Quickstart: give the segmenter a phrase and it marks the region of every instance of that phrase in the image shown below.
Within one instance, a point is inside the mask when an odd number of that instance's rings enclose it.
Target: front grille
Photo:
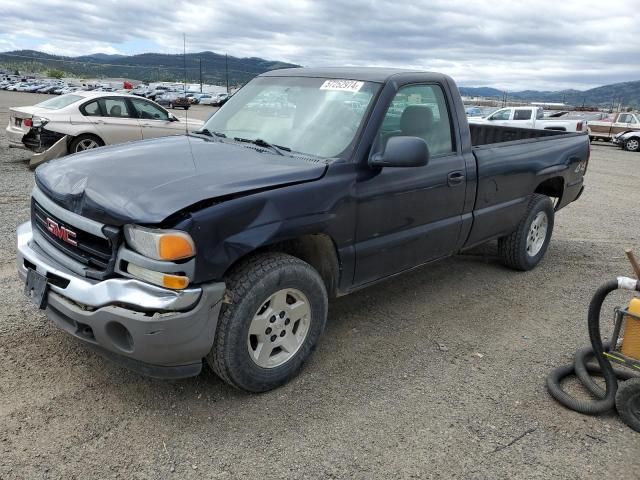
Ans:
[[[67,256],[87,267],[87,276],[94,276],[98,274],[107,274],[113,267],[113,259],[115,255],[115,249],[112,241],[92,234],[82,230],[61,220],[43,208],[36,200],[32,199],[31,208],[32,226],[48,241]],[[67,229],[76,234],[67,236],[71,242],[75,242],[75,245],[59,237],[50,230],[54,224],[60,229]]]

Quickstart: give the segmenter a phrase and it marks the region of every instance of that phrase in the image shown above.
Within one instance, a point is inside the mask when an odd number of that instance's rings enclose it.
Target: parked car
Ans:
[[[59,86],[57,85],[48,85],[46,86],[41,88],[36,92],[41,93],[52,94],[53,92],[59,88]]]
[[[465,108],[465,112],[468,117],[481,117],[483,116],[483,112],[481,108],[471,106],[473,107],[467,107]]]
[[[495,238],[503,263],[518,270],[531,270],[542,260],[552,236],[555,212],[579,198],[591,148],[586,134],[469,124],[454,80],[441,74],[365,68],[295,69],[269,71],[250,81],[194,135],[165,138],[74,155],[37,168],[31,220],[18,228],[18,269],[30,298],[61,328],[128,367],[158,377],[185,377],[199,374],[205,361],[226,383],[254,393],[275,388],[293,377],[316,347],[327,322],[327,301]],[[248,105],[277,91],[295,105],[287,117],[264,117]],[[355,110],[344,102],[361,102],[366,108]],[[402,111],[388,109],[393,102],[405,104]]]
[[[229,99],[230,95],[226,93],[220,93],[214,95],[212,100],[211,105],[216,106],[221,106],[225,104]]]
[[[174,92],[170,92],[156,98],[156,102],[161,105],[165,105],[171,109],[178,108],[182,108],[188,110],[191,105],[187,97],[186,98],[183,94],[179,94]]]
[[[130,93],[137,96],[146,97],[151,91],[148,87],[144,86],[140,86],[130,91]]]
[[[476,124],[490,124],[504,126],[511,126],[521,128],[552,130],[571,132],[587,132],[587,122],[584,120],[566,120],[562,118],[544,118],[544,111],[542,107],[524,107],[509,107],[500,109],[491,114],[486,117],[480,118],[471,118],[469,121]]]
[[[199,97],[201,94],[197,92],[187,92],[185,95],[191,105],[195,104],[199,104]]]
[[[622,132],[616,135],[612,138],[612,142],[617,145],[626,150],[633,152],[640,152],[640,130],[635,130],[637,131]]]
[[[195,119],[180,119],[152,101],[131,95],[103,92],[76,92],[49,99],[34,106],[9,108],[9,124],[5,130],[11,146],[29,149],[35,153],[30,162],[31,167],[53,158],[102,146],[169,135],[183,134],[187,131],[201,127],[202,122]]]
[[[604,120],[597,121],[597,120],[588,122],[588,127],[589,137],[593,140],[612,140],[617,134],[632,131],[640,131],[640,116],[634,113],[621,112],[621,113],[614,114]]]
[[[152,100],[156,100],[157,98],[166,94],[171,91],[171,88],[163,85],[159,85],[149,91],[146,95],[146,97]]]
[[[198,95],[198,103],[202,105],[212,105],[214,98],[212,94],[204,93]]]

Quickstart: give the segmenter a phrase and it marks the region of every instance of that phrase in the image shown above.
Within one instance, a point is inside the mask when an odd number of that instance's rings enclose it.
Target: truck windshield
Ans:
[[[251,141],[258,140],[284,147],[294,152],[328,158],[346,156],[354,146],[357,133],[368,109],[380,87],[377,83],[349,80],[297,77],[257,77],[231,97],[227,103],[207,121],[203,128],[218,135],[223,134],[228,138],[240,138]]]

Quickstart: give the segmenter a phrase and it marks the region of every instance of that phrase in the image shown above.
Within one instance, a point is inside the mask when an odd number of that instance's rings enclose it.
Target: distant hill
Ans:
[[[554,91],[544,91],[528,90],[517,92],[508,92],[508,98],[522,101],[557,102],[564,102],[571,105],[600,105],[621,104],[638,108],[640,104],[640,81],[633,81],[606,85],[582,91],[573,89]],[[471,96],[502,97],[504,91],[488,87],[460,87],[460,92],[464,95]]]
[[[0,53],[0,66],[10,70],[45,72],[50,69],[62,70],[70,76],[89,78],[99,77],[126,78],[148,81],[182,81],[184,77],[184,65],[185,59],[182,54],[173,55],[169,54],[149,53],[128,56],[104,54],[100,53],[76,57],[64,57],[31,50],[20,50]],[[225,62],[225,55],[205,51],[197,53],[187,53],[186,58],[187,81],[191,83],[198,82],[200,77],[200,64],[202,68],[202,78],[205,83],[222,84],[226,83]],[[253,57],[249,58],[241,58],[228,56],[229,85],[241,85],[257,75],[266,71],[283,68],[295,67],[299,65]]]
[[[182,54],[174,54],[146,53],[132,56],[98,53],[76,57],[65,57],[32,50],[18,50],[9,52],[0,53],[0,66],[8,70],[18,70],[22,72],[45,72],[52,69],[61,70],[69,75],[84,78],[127,78],[145,81],[184,81],[184,59]],[[607,105],[620,103],[637,108],[640,106],[640,81],[634,81],[601,86],[583,91],[571,89],[558,91],[544,91],[528,90],[516,92],[508,92],[508,98],[522,101],[563,102],[573,105]],[[222,85],[226,82],[225,63],[225,55],[208,51],[186,54],[187,79],[188,83],[198,83],[200,75],[201,64],[203,82]],[[228,56],[229,85],[242,85],[255,76],[266,71],[283,68],[295,67],[299,65],[253,57],[249,58],[241,58]],[[493,87],[460,87],[460,92],[464,95],[502,98],[504,91]]]

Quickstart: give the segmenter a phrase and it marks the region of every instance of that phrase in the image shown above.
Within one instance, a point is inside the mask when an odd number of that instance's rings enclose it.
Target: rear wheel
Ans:
[[[625,149],[632,152],[636,152],[640,150],[640,138],[637,137],[633,137],[626,140],[624,146]]]
[[[514,232],[498,240],[498,252],[504,264],[517,270],[525,271],[534,268],[543,258],[551,238],[554,222],[554,215],[553,204],[550,198],[544,195],[534,194],[531,199],[524,215]]]
[[[230,303],[225,304],[221,311],[213,347],[207,358],[207,362],[220,378],[234,387],[251,392],[261,392],[273,389],[285,383],[295,375],[315,348],[326,322],[327,310],[327,293],[321,277],[310,265],[295,257],[281,253],[268,253],[254,256],[241,263],[226,279]]]
[[[104,142],[96,136],[88,134],[84,134],[77,137],[73,139],[69,146],[69,153],[78,153],[83,151],[100,147],[104,146]]]

